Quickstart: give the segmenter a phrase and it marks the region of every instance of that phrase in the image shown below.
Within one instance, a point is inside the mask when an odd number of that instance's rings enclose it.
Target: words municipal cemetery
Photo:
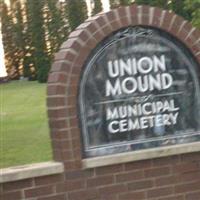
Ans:
[[[99,45],[86,65],[80,88],[80,107],[82,119],[82,123],[85,145],[89,157],[95,155],[103,155],[122,152],[149,148],[170,145],[186,143],[199,140],[199,130],[200,126],[199,117],[199,91],[198,64],[186,48],[175,39],[163,31],[143,26],[144,27],[129,27],[115,33]],[[191,119],[191,115],[196,117]]]

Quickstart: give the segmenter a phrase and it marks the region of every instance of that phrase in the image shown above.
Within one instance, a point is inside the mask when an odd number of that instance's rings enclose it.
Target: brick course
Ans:
[[[199,153],[192,153],[188,154],[176,156],[176,159],[169,157],[144,161],[138,161],[131,163],[127,163],[105,167],[101,167],[82,170],[80,165],[75,164],[76,162],[71,161],[66,162],[66,170],[63,174],[47,176],[6,183],[2,184],[0,199],[5,200],[25,199],[30,200],[52,200],[56,199],[60,200],[104,200],[108,199],[112,200],[126,200],[130,199],[143,200],[198,200],[200,193],[200,158]]]

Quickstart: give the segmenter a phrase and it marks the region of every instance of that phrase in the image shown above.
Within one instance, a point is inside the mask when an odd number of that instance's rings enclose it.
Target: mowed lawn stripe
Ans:
[[[47,161],[52,159],[52,153],[50,144],[49,131],[47,120],[46,99],[46,84],[40,84],[35,81],[12,81],[12,82],[0,85],[0,103],[1,107],[0,114],[0,124],[1,128],[0,135],[0,168],[25,164]]]

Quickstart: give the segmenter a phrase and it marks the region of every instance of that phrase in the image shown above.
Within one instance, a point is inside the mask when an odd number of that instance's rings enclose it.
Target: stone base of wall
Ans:
[[[5,200],[20,200],[24,199],[29,200],[129,200],[196,200],[200,199],[200,153],[192,153],[188,154],[162,158],[140,161],[97,168],[80,170],[74,170],[51,175],[37,176],[27,178],[15,181],[14,180],[10,181],[8,180],[0,185],[0,199]]]

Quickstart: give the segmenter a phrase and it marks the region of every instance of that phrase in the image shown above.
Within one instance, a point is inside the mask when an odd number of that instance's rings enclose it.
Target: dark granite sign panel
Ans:
[[[160,30],[144,27],[130,27],[119,31],[106,39],[95,49],[86,64],[80,86],[80,93],[79,100],[82,132],[84,147],[84,157],[90,157],[132,151],[165,146],[179,144],[191,143],[200,140],[200,90],[198,64],[188,50],[175,38]]]

